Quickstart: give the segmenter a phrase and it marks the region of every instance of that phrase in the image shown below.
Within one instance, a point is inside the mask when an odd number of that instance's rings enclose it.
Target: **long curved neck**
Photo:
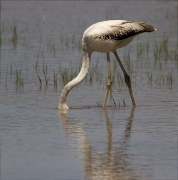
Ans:
[[[68,94],[71,89],[82,82],[88,73],[89,69],[90,63],[91,52],[88,51],[86,43],[83,37],[82,41],[83,53],[83,59],[82,66],[80,72],[76,78],[75,78],[66,85],[63,90],[61,94],[59,103],[58,108],[59,109],[69,109],[66,103],[66,99]]]

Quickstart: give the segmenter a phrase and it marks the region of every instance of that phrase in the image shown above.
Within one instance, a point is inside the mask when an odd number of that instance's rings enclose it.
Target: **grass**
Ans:
[[[35,67],[37,77],[39,81],[40,86],[40,90],[42,87],[42,80],[39,75],[39,64],[38,63],[39,53],[38,53],[36,62]]]
[[[154,64],[153,68],[160,72],[159,78],[155,76],[153,71],[149,72],[146,72],[146,76],[148,80],[148,84],[153,84],[154,81],[156,85],[157,84],[165,84],[165,82],[170,85],[174,83],[174,77],[171,71],[166,74],[161,72],[164,71],[162,66],[169,62],[175,63],[178,68],[177,52],[173,49],[169,49],[168,39],[164,38],[161,42],[154,41],[154,60]],[[142,59],[141,64],[139,58],[146,56],[149,52],[149,41],[141,49],[142,43],[138,42],[137,45],[137,58],[135,62],[131,59],[130,52],[131,54],[132,49],[124,50],[123,61],[128,73],[130,74],[132,80],[132,84],[136,85],[134,77],[134,69],[142,69],[143,64],[146,63],[146,59]],[[81,62],[77,64],[70,62],[66,68],[59,66],[58,69],[53,69],[53,74],[51,80],[53,81],[53,85],[57,90],[58,85],[62,84],[64,85],[68,82],[75,78],[78,74],[80,70]],[[51,69],[48,64],[43,63],[39,65],[39,61],[44,58],[44,49],[42,53],[38,52],[36,58],[35,70],[39,85],[41,90],[43,82],[44,81],[45,86],[48,86],[50,81],[49,69]],[[99,60],[93,65],[91,66],[87,77],[85,80],[85,84],[91,84],[95,82],[101,84],[103,83],[103,72],[99,66]],[[125,86],[125,82],[121,71],[115,59],[111,62],[113,63],[112,70],[112,74],[113,86],[114,88]],[[15,73],[17,86],[21,86],[24,85],[24,81],[21,75],[21,71],[16,71]],[[11,78],[13,75],[13,65],[11,64],[9,68]],[[41,78],[41,72],[43,75],[44,79]],[[5,81],[8,82],[8,76]]]
[[[55,89],[57,89],[58,81],[58,76],[54,69],[53,70],[53,85]]]
[[[15,72],[15,78],[16,76],[15,82],[16,88],[21,87],[25,86],[24,85],[24,78],[23,80],[21,70],[18,71],[17,69]]]
[[[136,88],[138,80],[141,81],[147,78],[148,85],[163,85],[172,86],[175,82],[175,74],[178,73],[178,55],[176,47],[173,46],[168,37],[164,34],[162,39],[151,42],[149,40],[143,41],[138,37],[135,48],[132,44],[119,51],[122,52],[121,59],[127,71],[131,77],[132,84]],[[57,40],[51,37],[46,37],[40,36],[39,39],[40,47],[36,54],[33,73],[36,75],[37,83],[41,90],[43,84],[44,87],[49,86],[52,84],[55,90],[64,85],[76,77],[80,70],[81,64],[81,60],[77,63],[71,61],[65,64],[65,66],[60,63],[55,67],[49,63],[51,59],[58,59],[58,62],[64,61],[60,59],[58,55],[76,52],[82,54],[81,38],[77,38],[76,34],[71,34],[69,37],[59,36]],[[2,20],[2,31],[0,39],[1,41],[1,47],[7,47],[12,45],[14,52],[18,51],[17,47],[21,45],[26,39],[28,29],[22,28],[19,21],[15,20],[11,22]],[[101,67],[102,60],[96,60],[92,59],[93,64],[91,66],[88,75],[84,81],[85,84],[93,85],[93,83],[100,84],[104,84],[107,78],[105,69]],[[111,59],[112,67],[112,76],[113,84],[110,93],[110,97],[112,100],[112,92],[118,91],[117,92],[121,93],[122,89],[126,87],[123,75],[117,62],[115,59]],[[22,86],[26,83],[28,83],[28,79],[23,78],[28,76],[23,69],[14,71],[14,65],[12,62],[7,68],[4,83],[8,86],[9,82],[15,75],[14,80],[17,87]],[[4,73],[1,60],[0,79],[2,79]],[[24,50],[28,51],[28,42],[25,42]],[[112,19],[112,15],[108,12],[107,19]],[[166,69],[171,63],[172,71]],[[22,75],[22,70],[24,71],[23,76]],[[145,72],[140,73],[142,70]],[[39,22],[38,25],[40,27]],[[104,67],[106,67],[105,63]]]
[[[47,86],[49,81],[48,70],[48,66],[43,64],[43,72],[45,80],[45,85]]]

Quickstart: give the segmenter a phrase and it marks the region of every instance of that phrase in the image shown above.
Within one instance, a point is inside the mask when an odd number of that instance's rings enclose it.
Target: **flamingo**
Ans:
[[[106,84],[106,90],[104,98],[103,107],[104,109],[106,106],[106,102],[110,88],[112,84],[111,70],[110,65],[110,59],[109,52],[112,52],[115,56],[121,68],[124,75],[125,81],[128,87],[133,106],[136,107],[136,105],[132,90],[130,77],[126,71],[116,51],[117,49],[125,46],[131,42],[138,34],[146,32],[152,32],[157,30],[152,26],[143,22],[132,22],[125,20],[107,20],[109,21],[104,21],[96,23],[92,25],[85,30],[83,34],[82,40],[83,60],[81,69],[77,77],[70,81],[64,88],[61,94],[58,109],[69,109],[66,103],[66,99],[68,94],[71,89],[82,82],[85,78],[88,73],[90,64],[91,55],[93,51],[100,52],[106,52],[107,62],[108,74],[108,78]]]

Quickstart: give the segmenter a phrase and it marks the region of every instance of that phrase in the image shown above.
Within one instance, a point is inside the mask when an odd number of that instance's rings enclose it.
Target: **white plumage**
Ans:
[[[66,103],[66,99],[67,95],[71,89],[80,83],[86,76],[88,72],[89,68],[91,55],[93,51],[102,52],[106,52],[107,56],[108,74],[108,79],[106,85],[106,91],[104,99],[103,108],[105,108],[106,104],[106,102],[109,90],[112,84],[111,72],[110,67],[110,63],[109,52],[113,52],[124,74],[125,80],[126,83],[129,89],[130,95],[132,100],[133,106],[136,106],[132,91],[130,79],[129,75],[128,75],[123,66],[116,52],[116,49],[124,47],[132,41],[134,37],[141,33],[147,32],[151,32],[156,30],[154,27],[143,22],[131,22],[124,20],[109,20],[111,21],[107,21],[99,22],[90,26],[90,27],[86,29],[83,35],[82,41],[83,55],[83,61],[81,70],[77,77],[68,83],[64,88],[61,94],[60,101],[58,107],[58,109],[69,109],[69,108]]]

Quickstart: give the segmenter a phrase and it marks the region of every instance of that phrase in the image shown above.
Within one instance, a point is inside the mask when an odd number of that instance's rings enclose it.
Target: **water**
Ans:
[[[178,178],[177,168],[178,164],[177,154],[178,140],[177,132],[178,128],[178,96],[177,92],[178,84],[177,78],[178,68],[177,58],[163,57],[158,61],[154,61],[154,46],[150,46],[154,40],[161,43],[164,35],[169,38],[169,50],[176,50],[177,36],[177,15],[176,2],[139,1],[126,3],[121,1],[117,2],[39,2],[32,1],[28,2],[3,2],[1,4],[1,32],[0,87],[0,120],[1,180],[14,179],[20,180],[53,179],[98,179],[118,179],[173,180]],[[150,41],[149,54],[146,58],[145,53],[138,58],[136,45],[139,39],[134,40],[127,49],[128,53],[130,46],[131,72],[133,89],[137,107],[133,109],[127,88],[124,84],[114,83],[112,96],[108,99],[106,111],[99,107],[97,103],[103,100],[107,75],[106,59],[105,54],[92,53],[91,72],[98,62],[98,72],[103,73],[101,79],[97,81],[95,76],[91,83],[85,81],[69,93],[67,103],[72,109],[64,113],[57,110],[60,93],[64,85],[60,76],[59,68],[64,69],[68,67],[70,62],[74,62],[72,67],[79,65],[81,58],[81,52],[80,41],[84,30],[91,24],[106,19],[127,19],[131,21],[145,21],[155,26],[158,30],[157,32],[140,35],[139,40],[143,43]],[[119,49],[119,55],[127,69],[127,60],[124,60],[124,49]],[[43,82],[41,87],[37,76],[35,66],[38,59],[38,73]],[[58,81],[57,87],[54,86],[53,77],[53,72],[57,73]],[[44,69],[47,73],[48,85],[45,85]],[[112,67],[115,66],[112,54],[111,56]],[[118,64],[116,73],[121,73]],[[149,81],[148,75],[152,75],[152,80]],[[113,97],[117,105],[113,105]]]

